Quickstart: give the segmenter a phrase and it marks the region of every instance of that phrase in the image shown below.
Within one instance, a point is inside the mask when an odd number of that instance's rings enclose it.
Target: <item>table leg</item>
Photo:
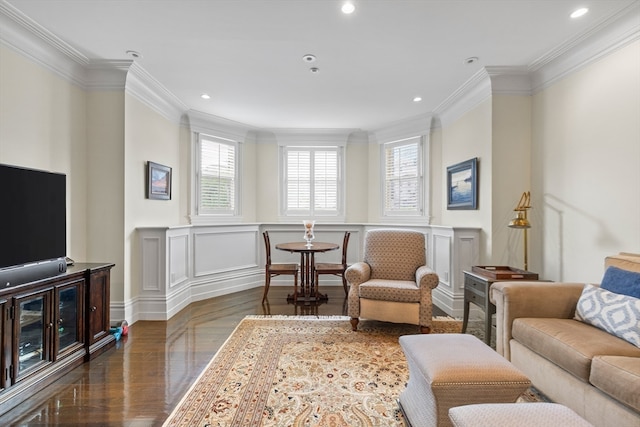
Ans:
[[[468,324],[470,306],[470,302],[465,298],[464,300],[463,307],[463,316],[462,333],[466,333],[466,331]]]
[[[492,311],[488,306],[485,310],[485,338],[484,340],[487,345],[491,345],[492,320]]]

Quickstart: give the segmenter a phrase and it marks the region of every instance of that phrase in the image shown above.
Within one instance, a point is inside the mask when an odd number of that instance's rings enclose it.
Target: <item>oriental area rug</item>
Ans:
[[[397,401],[408,380],[408,370],[404,355],[398,341],[399,336],[419,333],[416,326],[362,320],[356,332],[352,332],[348,316],[247,316],[239,324],[165,422],[164,427],[184,426],[200,427],[269,426],[316,427],[405,426]],[[433,333],[461,332],[461,321],[446,317],[434,318]]]

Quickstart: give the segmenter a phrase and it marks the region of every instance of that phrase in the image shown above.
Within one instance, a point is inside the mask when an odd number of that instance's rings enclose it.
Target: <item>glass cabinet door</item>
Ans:
[[[33,370],[44,362],[49,360],[47,340],[49,330],[47,321],[48,317],[48,293],[40,293],[33,295],[19,298],[17,306],[18,312],[17,319],[19,319],[18,328],[18,356],[17,373],[19,378],[24,373]]]
[[[79,281],[72,284],[57,288],[57,310],[55,320],[55,324],[57,331],[56,353],[59,354],[76,347],[76,344],[82,345],[82,335],[80,318],[82,306],[81,296],[83,295],[83,281]]]

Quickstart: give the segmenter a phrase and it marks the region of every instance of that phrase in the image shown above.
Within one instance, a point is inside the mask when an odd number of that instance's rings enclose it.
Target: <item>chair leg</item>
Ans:
[[[297,302],[298,290],[298,273],[294,274],[294,292],[293,296],[294,300],[294,303]]]
[[[423,334],[430,334],[431,330],[431,328],[427,326],[422,326],[421,324],[420,328],[420,332]]]
[[[359,318],[351,318],[350,322],[351,322],[353,332],[357,330],[357,326],[359,322]]]
[[[263,296],[262,303],[264,303],[267,297],[268,291],[269,291],[270,281],[271,276],[267,273],[265,276],[265,287]]]
[[[347,281],[343,272],[342,277],[343,286],[345,293],[345,295],[348,295],[348,288]]]

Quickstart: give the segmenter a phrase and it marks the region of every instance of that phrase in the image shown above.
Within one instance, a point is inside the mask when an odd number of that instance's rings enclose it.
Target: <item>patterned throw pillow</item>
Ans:
[[[609,333],[619,337],[633,344],[640,348],[640,299],[624,295],[618,294],[587,284],[584,288],[578,302],[574,318],[599,328]]]

